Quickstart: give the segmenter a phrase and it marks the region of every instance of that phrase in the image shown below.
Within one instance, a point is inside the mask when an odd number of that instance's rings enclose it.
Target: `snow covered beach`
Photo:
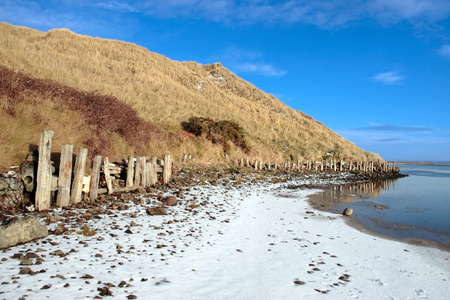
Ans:
[[[50,235],[45,239],[10,248],[0,253],[1,272],[0,299],[44,299],[62,297],[69,299],[106,298],[110,296],[121,299],[323,299],[446,299],[450,293],[450,253],[434,248],[411,245],[366,234],[345,224],[343,216],[314,210],[308,204],[306,196],[316,191],[307,187],[293,189],[288,187],[333,182],[337,179],[320,179],[309,177],[282,182],[254,180],[250,174],[243,183],[225,178],[192,185],[182,191],[177,206],[167,207],[168,215],[151,216],[146,213],[146,206],[155,206],[159,200],[153,194],[135,195],[120,200],[124,206],[119,209],[98,208],[54,211],[49,228],[55,230],[59,225],[71,229],[60,235]],[[95,231],[94,235],[82,235],[84,225]],[[179,188],[166,190],[164,195],[178,194]],[[23,267],[32,270],[27,274],[19,274]],[[19,265],[25,261],[30,265]]]

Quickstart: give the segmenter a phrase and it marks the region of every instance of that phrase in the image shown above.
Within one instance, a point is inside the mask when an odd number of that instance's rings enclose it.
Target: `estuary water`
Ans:
[[[419,239],[432,241],[450,248],[450,165],[437,165],[400,165],[400,172],[410,176],[389,181],[385,181],[345,185],[331,188],[323,192],[310,197],[311,203],[319,208],[334,212],[341,213],[347,207],[353,209],[353,218],[370,230],[377,233],[401,239]]]

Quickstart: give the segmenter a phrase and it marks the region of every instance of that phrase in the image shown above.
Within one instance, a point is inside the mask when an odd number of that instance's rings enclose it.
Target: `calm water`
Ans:
[[[311,201],[325,209],[340,213],[347,207],[353,208],[354,212],[352,216],[372,231],[398,238],[416,238],[430,240],[450,247],[450,165],[399,165],[401,173],[410,175],[406,177],[384,182],[347,185],[333,188],[317,195],[311,197]]]

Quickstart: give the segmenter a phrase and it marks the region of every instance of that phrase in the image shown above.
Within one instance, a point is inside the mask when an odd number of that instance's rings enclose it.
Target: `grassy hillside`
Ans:
[[[98,95],[109,96],[122,102],[136,112],[139,118],[160,128],[162,132],[174,133],[156,146],[152,143],[145,149],[153,153],[160,151],[170,152],[177,157],[187,151],[203,160],[220,160],[224,152],[218,146],[197,138],[184,138],[182,123],[193,117],[206,117],[216,120],[231,120],[239,124],[247,134],[248,142],[252,150],[246,157],[275,161],[288,158],[301,159],[315,159],[333,151],[338,158],[365,160],[379,158],[375,155],[362,150],[333,132],[324,125],[301,112],[293,110],[277,99],[236,76],[218,63],[204,66],[194,62],[177,62],[133,44],[78,35],[65,29],[53,30],[46,33],[0,22],[0,65],[38,79],[45,79],[87,93],[94,92]],[[53,122],[55,127],[55,138],[60,135],[68,142],[83,145],[95,132],[86,127],[86,122],[75,116],[79,111],[57,111],[44,109],[44,105],[53,105],[42,95],[38,95],[33,99],[46,104],[29,107],[22,102],[22,111],[14,116],[2,111],[3,123],[7,120],[9,124],[16,124],[14,128],[1,133],[2,147],[17,147],[13,139],[23,139],[25,143],[38,143],[40,130]],[[111,137],[111,147],[106,150],[115,155],[128,155],[139,150],[123,136]],[[34,121],[26,110],[37,110],[51,114]],[[235,148],[232,156],[244,156]],[[79,130],[70,130],[79,126]],[[4,146],[6,140],[10,146]],[[107,107],[108,99],[103,104]]]

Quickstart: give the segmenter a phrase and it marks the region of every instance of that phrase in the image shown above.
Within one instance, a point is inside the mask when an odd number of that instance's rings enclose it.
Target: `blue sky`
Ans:
[[[222,0],[185,0],[113,1],[64,0],[58,1],[0,0],[0,21],[46,31],[55,28],[67,28],[79,34],[131,42],[178,61],[194,61],[204,64],[220,62],[234,73],[281,100],[291,107],[306,113],[365,150],[379,153],[385,160],[434,161],[450,161],[450,0],[321,0],[315,1],[293,0],[276,1],[254,0],[244,1]]]

